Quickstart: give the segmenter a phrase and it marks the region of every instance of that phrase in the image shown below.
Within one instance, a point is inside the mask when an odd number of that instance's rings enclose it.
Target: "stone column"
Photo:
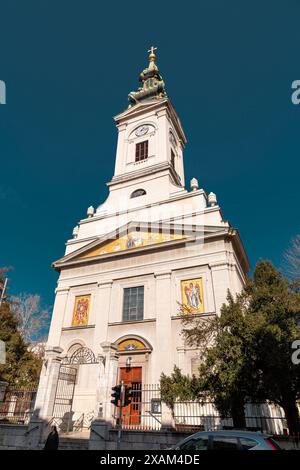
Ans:
[[[113,406],[111,403],[111,399],[112,387],[116,385],[117,381],[118,364],[119,356],[116,345],[108,342],[103,342],[101,345],[103,352],[104,364],[104,371],[103,375],[99,379],[99,387],[97,391],[98,403],[98,410],[102,410],[102,414],[101,418],[108,423],[112,423],[113,410]]]
[[[0,381],[0,401],[1,403],[4,399],[6,389],[8,385],[8,383],[4,381]]]
[[[156,161],[165,162],[169,160],[168,156],[169,134],[169,126],[167,118],[167,113],[166,109],[161,109],[157,111],[158,138],[156,154]]]
[[[58,380],[59,371],[61,362],[61,358],[59,356],[63,350],[59,347],[54,347],[52,348],[46,349],[44,362],[41,373],[35,405],[36,414],[38,413],[39,417],[43,419],[47,419],[52,416],[53,409]]]
[[[104,404],[103,385],[102,385],[105,380],[105,369],[106,357],[103,355],[98,355],[99,363],[98,368],[97,366],[96,388],[96,403],[94,413],[94,419],[98,419],[103,420],[104,418]]]
[[[179,346],[177,347],[178,357],[178,366],[181,370],[185,370],[185,347],[183,346]]]
[[[94,350],[97,355],[100,349],[100,345],[107,340],[107,332],[109,320],[109,314],[110,310],[111,298],[112,280],[109,280],[98,283],[98,287],[97,292],[95,295],[94,307],[95,315],[96,320],[95,320],[94,343]]]
[[[61,332],[63,325],[65,314],[65,312],[69,290],[69,288],[56,288],[56,296],[53,311],[51,323],[49,333],[47,344],[50,348],[60,343]]]
[[[171,271],[164,272],[155,273],[156,283],[156,293],[155,297],[156,315],[156,337],[157,351],[153,362],[155,361],[159,362],[158,366],[154,371],[152,375],[155,384],[159,382],[161,370],[161,365],[163,365],[163,372],[168,375],[172,372],[174,364],[174,353],[172,349],[172,340],[171,307]]]
[[[213,285],[215,302],[216,313],[220,315],[220,310],[223,303],[226,303],[227,290],[231,288],[230,280],[229,275],[229,269],[228,265],[226,261],[219,261],[221,262],[210,263],[211,273]]]
[[[107,342],[103,342],[101,345],[103,353],[100,357],[99,373],[97,379],[96,404],[95,412],[94,414],[95,418],[91,426],[91,432],[89,445],[89,449],[96,450],[105,449],[105,443],[108,439],[108,435],[113,419],[114,406],[111,402],[112,387],[116,385],[117,381],[118,363],[119,356],[117,352],[117,345]]]

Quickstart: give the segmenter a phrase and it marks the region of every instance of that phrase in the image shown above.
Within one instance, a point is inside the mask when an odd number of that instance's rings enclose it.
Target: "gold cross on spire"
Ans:
[[[151,46],[150,50],[147,51],[150,53],[149,57],[150,61],[154,61],[156,57],[155,53],[153,52],[158,49],[156,48],[158,47]]]

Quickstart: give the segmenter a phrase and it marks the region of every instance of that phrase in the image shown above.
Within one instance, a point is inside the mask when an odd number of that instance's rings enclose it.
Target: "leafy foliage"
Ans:
[[[12,386],[20,387],[31,386],[37,383],[39,377],[42,361],[33,353],[28,350],[28,344],[23,338],[21,333],[18,328],[18,319],[13,313],[9,299],[6,299],[0,307],[0,340],[4,341],[6,349],[6,364],[0,364],[0,380],[8,382]]]
[[[162,376],[161,380],[163,400],[173,408],[176,399],[197,399],[202,400],[205,395],[210,397],[223,417],[231,415],[236,426],[245,426],[244,405],[247,401],[271,400],[284,408],[290,431],[296,433],[300,431],[299,418],[296,402],[300,397],[300,373],[299,366],[294,365],[291,360],[292,351],[291,346],[293,340],[300,338],[299,316],[300,308],[300,299],[299,290],[295,283],[291,283],[280,274],[270,262],[260,261],[256,266],[253,279],[248,281],[242,293],[234,297],[228,292],[227,303],[222,306],[220,316],[195,317],[182,311],[183,336],[187,345],[199,348],[202,360],[198,377],[186,377],[176,368],[170,377]]]

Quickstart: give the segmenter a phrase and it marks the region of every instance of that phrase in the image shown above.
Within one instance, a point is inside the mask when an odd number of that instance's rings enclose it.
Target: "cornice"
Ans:
[[[172,166],[169,162],[164,162],[156,164],[147,167],[139,168],[130,172],[124,173],[122,175],[114,176],[111,181],[105,184],[109,187],[125,183],[123,182],[131,181],[135,179],[142,178],[167,170],[171,174],[172,178],[177,185],[183,187],[179,177],[176,172]]]
[[[183,199],[186,199],[202,195],[206,198],[206,194],[203,189],[199,189],[199,190],[188,192],[185,190],[178,194],[172,195],[167,199],[162,200],[158,202],[146,204],[144,207],[145,209],[154,207],[159,206]],[[96,214],[92,217],[83,219],[80,220],[79,224],[91,223],[97,220],[101,220],[107,218],[119,216],[127,213],[136,212],[137,207],[131,207],[133,208],[125,209],[122,211],[117,211],[109,213],[101,214],[102,213]],[[201,210],[196,212],[192,214],[190,213],[186,215],[178,216],[178,218],[185,218],[189,217],[194,214],[197,215],[221,210],[219,206],[217,205],[213,207],[206,207]],[[143,209],[143,207],[138,207],[139,210]],[[88,237],[87,240],[93,238],[95,237]],[[67,243],[74,241],[70,239]],[[78,241],[83,239],[74,239]]]
[[[187,142],[187,140],[181,123],[178,115],[172,103],[169,98],[165,98],[157,100],[151,101],[145,103],[139,103],[136,105],[129,108],[123,112],[113,117],[118,127],[123,124],[128,120],[137,117],[146,113],[147,112],[155,111],[157,109],[165,109],[169,115],[170,120],[172,121],[175,127],[179,137],[179,138],[184,146]]]

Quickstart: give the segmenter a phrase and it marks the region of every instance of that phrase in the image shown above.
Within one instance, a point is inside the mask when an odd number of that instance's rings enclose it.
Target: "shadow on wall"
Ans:
[[[31,449],[34,450],[43,449],[45,443],[51,427],[51,423],[46,420],[41,419],[39,416],[39,408],[33,414],[28,424],[19,424],[11,422],[1,423],[0,426],[0,450],[27,450]]]

